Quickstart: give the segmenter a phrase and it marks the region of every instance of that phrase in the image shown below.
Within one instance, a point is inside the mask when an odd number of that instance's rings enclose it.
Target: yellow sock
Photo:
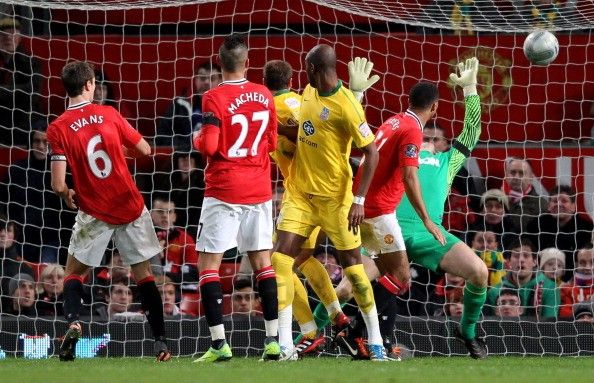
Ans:
[[[303,284],[297,275],[293,273],[294,294],[293,307],[293,315],[297,321],[304,336],[308,338],[314,338],[317,334],[317,326],[316,326],[313,314],[309,305],[307,292]]]
[[[279,311],[292,304],[294,296],[293,270],[292,272],[294,262],[293,258],[282,253],[274,252],[271,258],[272,264],[275,271],[277,284]]]
[[[344,273],[352,285],[354,297],[362,313],[368,313],[375,305],[373,291],[371,284],[365,272],[362,264],[358,264],[356,265],[350,266],[344,269]]]
[[[336,293],[326,270],[322,264],[315,257],[310,257],[299,266],[299,269],[307,279],[318,296],[328,311],[329,317],[332,318],[340,311],[340,307]]]

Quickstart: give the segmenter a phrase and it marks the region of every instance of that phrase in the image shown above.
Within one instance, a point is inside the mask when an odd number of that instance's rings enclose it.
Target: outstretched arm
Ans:
[[[457,85],[463,88],[465,99],[465,111],[464,126],[462,131],[458,137],[453,141],[449,170],[448,171],[448,184],[451,185],[455,176],[461,168],[467,158],[478,142],[481,132],[481,115],[480,98],[477,93],[476,87],[479,61],[474,57],[458,64],[459,75],[455,73],[450,74],[450,79]]]

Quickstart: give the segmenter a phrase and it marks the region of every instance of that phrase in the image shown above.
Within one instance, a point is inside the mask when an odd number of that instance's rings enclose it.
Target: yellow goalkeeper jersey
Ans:
[[[351,91],[343,86],[341,80],[331,92],[326,94],[320,93],[308,84],[302,95],[302,102],[299,117],[299,129],[296,155],[290,173],[291,185],[304,193],[322,196],[337,197],[343,197],[350,194],[352,187],[352,172],[349,162],[352,140],[359,147],[364,147],[374,141],[375,137],[367,124],[361,104],[356,100]]]
[[[286,125],[290,119],[298,121],[301,102],[301,96],[293,91],[287,90],[282,90],[274,94],[274,101],[277,114],[277,118],[280,124]],[[271,155],[281,172],[286,181],[289,176],[289,169],[297,146],[285,136],[279,135],[278,138],[277,148]]]

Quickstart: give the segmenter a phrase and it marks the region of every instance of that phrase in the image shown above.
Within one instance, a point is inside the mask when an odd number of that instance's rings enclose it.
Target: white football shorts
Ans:
[[[215,253],[223,253],[237,245],[239,253],[250,251],[267,250],[272,249],[273,220],[272,215],[272,200],[252,205],[227,203],[212,197],[205,197],[203,202],[196,244],[196,250],[200,252]]]
[[[148,260],[161,252],[161,250],[150,215],[145,206],[139,218],[128,224],[118,225],[109,224],[79,210],[73,228],[68,253],[73,255],[77,260],[86,265],[96,267],[100,265],[110,240],[114,237],[114,243],[126,264],[133,265]]]
[[[396,252],[397,251],[405,251],[405,247],[401,229],[395,214],[387,214],[372,218],[366,218],[360,226],[362,245],[365,249],[367,254],[373,258],[379,254]]]

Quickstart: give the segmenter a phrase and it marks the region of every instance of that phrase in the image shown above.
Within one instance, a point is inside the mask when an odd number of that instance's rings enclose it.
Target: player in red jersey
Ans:
[[[222,68],[223,82],[203,95],[203,124],[201,130],[194,139],[194,146],[207,157],[208,161],[205,173],[206,189],[198,231],[197,248],[199,252],[199,287],[212,340],[211,348],[196,362],[213,362],[229,360],[232,356],[231,350],[225,339],[221,307],[223,297],[218,273],[223,253],[237,244],[238,250],[247,253],[255,273],[265,321],[266,337],[262,359],[280,359],[280,348],[278,341],[278,303],[275,273],[271,265],[269,251],[272,247],[273,236],[271,174],[269,153],[275,150],[277,141],[277,118],[272,94],[265,86],[249,82],[244,77],[248,62],[248,49],[243,39],[235,34],[227,37],[219,50],[219,60]]]
[[[445,243],[444,236],[428,215],[422,196],[418,177],[419,153],[423,138],[422,130],[426,122],[434,116],[438,106],[438,91],[435,85],[425,82],[419,82],[411,90],[409,97],[409,109],[389,118],[378,128],[375,141],[379,154],[379,161],[366,197],[364,202],[365,218],[361,226],[362,244],[368,255],[374,259],[380,274],[370,275],[370,279],[380,278],[374,286],[374,293],[379,317],[383,319],[396,317],[391,315],[386,315],[386,311],[395,309],[396,296],[403,294],[408,290],[410,277],[409,265],[401,229],[394,213],[404,193],[405,193],[429,232],[441,243]],[[356,327],[338,340],[345,345],[345,349],[355,350],[363,343],[361,335]],[[394,325],[393,321],[380,320],[380,327],[386,349],[390,353],[391,346],[386,340]],[[353,186],[355,191],[362,175],[358,171]],[[348,282],[345,278],[337,288],[338,295]]]
[[[69,326],[60,348],[59,359],[65,361],[75,359],[75,346],[81,334],[81,325],[78,320],[81,305],[82,279],[89,267],[99,266],[109,241],[113,238],[125,262],[129,263],[141,295],[142,306],[153,331],[157,361],[167,361],[172,357],[166,345],[162,300],[152,275],[149,260],[161,251],[149,213],[127,167],[124,152],[137,156],[149,155],[152,149],[141,136],[113,107],[92,104],[95,87],[95,77],[93,68],[89,63],[75,61],[64,66],[61,77],[69,98],[69,108],[51,124],[47,131],[47,136],[51,149],[51,183],[53,191],[64,199],[69,208],[78,209],[69,247],[64,284],[64,313]],[[65,182],[67,164],[71,170],[75,185],[71,190]]]

